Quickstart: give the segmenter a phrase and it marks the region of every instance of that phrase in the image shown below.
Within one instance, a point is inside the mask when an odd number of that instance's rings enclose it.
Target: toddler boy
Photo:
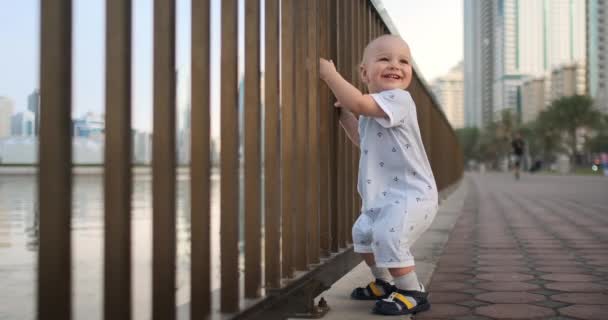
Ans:
[[[342,107],[341,122],[348,135],[361,150],[358,181],[358,188],[362,201],[361,213],[352,230],[354,250],[362,255],[376,280],[364,288],[356,288],[350,296],[355,299],[366,300],[377,300],[373,312],[390,315],[412,314],[430,309],[427,296],[414,271],[414,258],[409,249],[412,244],[430,225],[438,209],[438,194],[432,171],[423,145],[417,120],[416,105],[406,89],[412,80],[412,69],[410,51],[406,42],[398,36],[384,35],[369,43],[365,49],[360,67],[360,77],[367,87],[369,94],[363,94],[340,75],[332,62],[321,58],[320,65],[320,77],[330,88],[338,100],[336,106]]]

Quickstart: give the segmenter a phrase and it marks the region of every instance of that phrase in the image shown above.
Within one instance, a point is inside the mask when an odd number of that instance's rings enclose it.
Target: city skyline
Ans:
[[[383,0],[382,2],[402,36],[409,42],[416,62],[427,82],[446,72],[462,58],[462,31],[460,27],[436,26],[429,22],[428,15],[433,14],[454,24],[462,23],[461,10],[461,0],[434,0],[421,3],[411,0]],[[28,108],[28,95],[38,88],[39,32],[39,2],[32,0],[14,2],[0,4],[0,41],[9,48],[0,52],[0,69],[6,70],[0,78],[0,94],[14,100],[16,112]],[[102,0],[74,0],[73,11],[73,90],[72,111],[74,119],[88,112],[104,113],[104,50],[105,8]],[[132,80],[133,127],[139,130],[151,132],[152,122],[152,0],[133,0],[133,47]],[[176,0],[177,23],[176,28],[176,67],[179,74],[189,73],[190,63],[190,0]],[[211,105],[218,110],[219,102],[219,72],[220,60],[218,44],[220,32],[211,32],[212,47],[211,54],[212,80],[210,84],[212,97]],[[211,0],[211,28],[216,31],[219,27],[220,8],[218,0]],[[429,36],[449,42],[445,47],[441,42],[428,43]],[[188,103],[178,97],[178,104],[183,109]],[[212,134],[217,135],[220,129],[212,124]],[[239,15],[243,16],[243,2],[240,1]],[[238,70],[243,70],[242,53]],[[241,22],[240,31],[244,30]],[[241,31],[240,42],[243,42]],[[423,28],[425,32],[417,32]]]

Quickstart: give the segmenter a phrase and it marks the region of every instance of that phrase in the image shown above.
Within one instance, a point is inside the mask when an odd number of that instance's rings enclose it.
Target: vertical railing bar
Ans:
[[[210,247],[211,235],[210,202],[210,173],[211,169],[210,154],[210,28],[210,1],[192,0],[191,51],[191,136],[191,169],[190,173],[191,207],[191,295],[190,312],[193,319],[203,318],[210,313],[211,297],[210,292],[211,288]]]
[[[352,199],[352,144],[345,133],[343,136],[343,142],[345,146],[345,173],[343,177],[345,181],[344,196],[345,219],[344,220],[344,236],[346,244],[350,243],[351,234],[350,230],[351,230],[353,212]],[[355,30],[353,30],[355,18],[353,14],[354,6],[353,0],[347,1],[347,9],[345,22],[348,36],[346,39],[347,43],[346,74],[347,80],[352,84],[354,79],[353,74],[353,50],[355,50],[353,41]],[[344,129],[340,130],[344,133]]]
[[[175,219],[175,1],[169,0],[154,0],[154,78],[153,85],[154,89],[153,142],[153,290],[153,319],[175,319],[175,266],[176,244]]]
[[[265,177],[265,247],[265,282],[267,288],[280,288],[280,269],[280,245],[280,160],[279,117],[280,113],[279,104],[279,64],[275,62],[279,60],[279,0],[265,0],[265,94],[265,165],[264,173]]]
[[[293,70],[294,64],[294,29],[293,24],[294,16],[294,0],[285,0],[281,2],[281,72],[281,149],[282,181],[281,204],[282,228],[281,226],[282,244],[282,271],[283,277],[289,278],[293,278],[293,259],[294,255],[293,229],[292,216],[295,211],[294,178],[294,100],[293,94],[294,90]]]
[[[319,204],[320,210],[319,239],[320,255],[324,257],[329,256],[330,244],[330,194],[331,182],[329,165],[330,166],[329,158],[331,153],[330,140],[330,114],[333,108],[330,104],[330,98],[327,85],[322,84],[319,89],[320,98],[319,113],[319,160],[320,164],[319,171],[320,180],[319,187]],[[319,28],[320,35],[319,44],[319,52],[320,56],[326,59],[332,59],[329,44],[330,33],[334,32],[329,23],[330,3],[336,1],[321,1],[319,8]]]
[[[329,199],[330,231],[330,252],[337,252],[339,249],[339,214],[338,171],[339,166],[338,163],[338,134],[339,130],[338,117],[339,110],[332,107],[333,103],[336,100],[327,88],[330,106],[328,126],[329,126],[329,183],[329,190],[330,194]],[[329,35],[327,41],[328,41],[329,55],[338,65],[335,67],[339,67],[341,61],[338,54],[340,46],[338,40],[339,33],[341,30],[340,26],[341,20],[338,4],[342,2],[339,0],[329,1],[328,28]]]
[[[238,216],[239,199],[238,126],[238,113],[237,109],[238,101],[237,77],[238,55],[237,35],[238,13],[237,0],[224,0],[222,4],[221,12],[222,16],[221,22],[222,26],[221,37],[221,63],[222,67],[221,88],[221,210],[222,214],[220,227],[221,239],[221,312],[233,312],[238,310],[239,304],[239,281],[238,260],[239,252],[238,248],[239,226]]]
[[[306,221],[310,209],[307,202],[308,192],[307,187],[309,184],[307,173],[307,169],[308,129],[307,98],[308,92],[308,87],[306,73],[306,49],[295,50],[294,76],[295,80],[295,126],[296,130],[295,157],[295,163],[296,167],[295,174],[296,213],[295,218],[296,223],[295,234],[295,258],[294,263],[296,270],[307,270],[307,246],[309,245],[307,237],[308,226]],[[307,25],[306,16],[306,1],[300,0],[295,2],[295,11],[296,13],[294,21],[295,40],[299,47],[306,48],[307,37],[306,36]]]
[[[72,144],[70,135],[71,123],[71,106],[72,44],[71,40],[72,30],[72,5],[70,0],[49,2],[41,1],[40,44],[41,125],[40,130],[38,190],[40,229],[38,260],[38,301],[37,315],[38,319],[71,319],[71,208],[72,192],[71,188]]]
[[[319,146],[319,80],[318,76],[319,60],[318,39],[319,29],[317,25],[318,21],[319,11],[318,0],[307,0],[307,46],[308,50],[306,67],[307,65],[308,85],[308,108],[308,162],[309,169],[308,178],[308,205],[309,211],[303,213],[309,222],[309,229],[308,264],[315,264],[319,263],[319,212],[320,208],[319,203],[319,173],[320,169]]]
[[[104,187],[104,294],[104,319],[131,319],[131,196],[132,190],[131,171],[131,16],[131,0],[107,0],[106,5],[106,109]]]
[[[337,152],[338,150],[337,163],[338,172],[337,181],[338,181],[337,188],[338,198],[337,196],[338,220],[338,247],[342,248],[346,247],[345,228],[346,223],[345,192],[346,160],[345,154],[344,133],[338,120],[337,131]],[[341,0],[338,9],[338,63],[338,70],[341,74],[346,75],[346,71],[348,67],[346,59],[348,55],[348,48],[346,40],[346,36],[348,33],[346,29],[346,5],[349,0]],[[339,119],[339,113],[337,118]]]
[[[245,5],[245,86],[244,92],[245,132],[245,155],[244,160],[245,182],[245,286],[245,298],[255,298],[260,295],[261,285],[261,194],[261,146],[260,127],[261,123],[260,76],[260,0],[246,0]]]
[[[352,64],[353,68],[353,78],[359,89],[364,93],[363,84],[359,76],[359,72],[358,67],[361,61],[360,57],[362,52],[362,46],[361,39],[363,22],[361,18],[362,14],[362,0],[358,0],[355,4],[356,12],[354,24],[356,25],[355,33],[355,47],[353,51],[356,54]],[[359,198],[357,190],[358,166],[358,149],[351,141],[351,151],[352,155],[351,160],[351,169],[352,167],[351,177],[351,226],[357,218],[357,213],[361,210],[357,206],[358,198]],[[349,235],[352,243],[352,231]]]

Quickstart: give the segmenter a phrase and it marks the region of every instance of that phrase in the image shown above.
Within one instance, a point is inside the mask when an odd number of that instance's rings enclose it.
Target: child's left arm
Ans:
[[[320,58],[320,77],[329,87],[336,97],[342,107],[344,107],[357,114],[371,117],[382,118],[386,117],[386,113],[382,110],[371,96],[362,94],[359,90],[343,78],[337,71],[333,63],[333,62]]]

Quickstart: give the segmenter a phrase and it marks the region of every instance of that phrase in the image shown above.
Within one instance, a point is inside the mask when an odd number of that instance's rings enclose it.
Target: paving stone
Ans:
[[[537,285],[523,282],[507,282],[501,281],[503,282],[488,282],[476,284],[475,287],[491,291],[530,291],[541,288]]]
[[[433,281],[466,281],[471,279],[474,277],[471,275],[464,274],[458,273],[447,273],[435,272],[432,277]]]
[[[481,259],[490,260],[501,260],[499,261],[508,260],[520,260],[525,258],[522,254],[482,254],[477,258]]]
[[[554,294],[560,293],[560,291],[551,290],[547,290],[543,289],[544,290],[534,290],[530,292],[532,293],[539,294],[547,296],[550,296]]]
[[[540,267],[545,266],[554,266],[573,267],[577,267],[583,266],[583,263],[577,261],[569,260],[541,260],[532,262],[536,265]]]
[[[516,282],[521,281],[525,281],[534,279],[534,276],[526,274],[520,273],[483,273],[477,275],[477,278],[490,281],[514,281]]]
[[[608,305],[574,305],[558,309],[561,314],[575,318],[591,320],[605,320],[608,313]]]
[[[485,290],[477,288],[470,288],[462,291],[473,295],[475,295],[481,293],[487,292],[487,290]]]
[[[429,319],[452,319],[459,316],[467,316],[472,314],[471,309],[461,306],[449,304],[442,304],[436,303],[431,305],[431,310],[417,314],[415,317],[416,320]]]
[[[608,294],[600,293],[562,293],[551,296],[552,301],[553,300],[575,304],[608,304]]]
[[[432,281],[429,287],[429,291],[462,291],[466,289],[471,288],[471,284],[469,284],[462,282],[451,282],[447,281],[441,282],[436,282]]]
[[[455,320],[491,320],[491,318],[484,317],[482,316],[471,315],[469,316],[465,316],[453,318]]]
[[[473,270],[469,267],[444,267],[440,265],[435,271],[435,272],[448,273],[467,273],[472,271]]]
[[[522,260],[489,260],[485,259],[485,260],[480,259],[476,262],[480,265],[484,265],[495,266],[499,265],[500,266],[504,265],[505,266],[527,266],[526,262]]]
[[[525,281],[528,283],[536,284],[541,285],[545,284],[550,282],[550,281],[542,279],[532,279],[534,280]]]
[[[562,307],[568,305],[561,302],[549,300],[544,300],[546,301],[542,301],[534,303],[536,305],[537,305],[554,309]]]
[[[551,273],[553,274],[549,274],[541,276],[542,279],[554,281],[569,282],[578,282],[595,281],[599,281],[600,279],[596,277],[589,275],[580,274],[566,273]]]
[[[477,269],[478,272],[491,273],[500,273],[505,272],[503,273],[518,272],[529,273],[532,269],[528,267],[524,266],[512,266],[496,265],[494,266],[482,266],[478,268]]]
[[[543,301],[547,298],[542,295],[525,292],[516,292],[513,291],[509,292],[491,292],[479,294],[475,296],[476,299],[487,302],[492,303],[531,303],[536,302]]]
[[[589,282],[557,282],[555,283],[551,283],[545,284],[545,287],[549,289],[554,290],[569,292],[601,292],[607,289],[605,285]]]
[[[554,316],[556,312],[548,308],[527,304],[492,304],[494,305],[482,306],[475,309],[475,314],[498,319],[537,319]]]
[[[457,304],[471,308],[478,307],[478,306],[487,305],[488,303],[483,302],[476,300],[469,300],[465,301],[459,302]]]
[[[555,273],[576,273],[581,274],[586,272],[585,268],[580,267],[564,266],[540,266],[542,267],[537,267],[536,270],[544,272]]]
[[[437,292],[433,292],[430,297],[431,304],[433,305],[437,303],[453,303],[470,300],[473,296],[470,294],[458,292],[443,292],[439,291]]]

